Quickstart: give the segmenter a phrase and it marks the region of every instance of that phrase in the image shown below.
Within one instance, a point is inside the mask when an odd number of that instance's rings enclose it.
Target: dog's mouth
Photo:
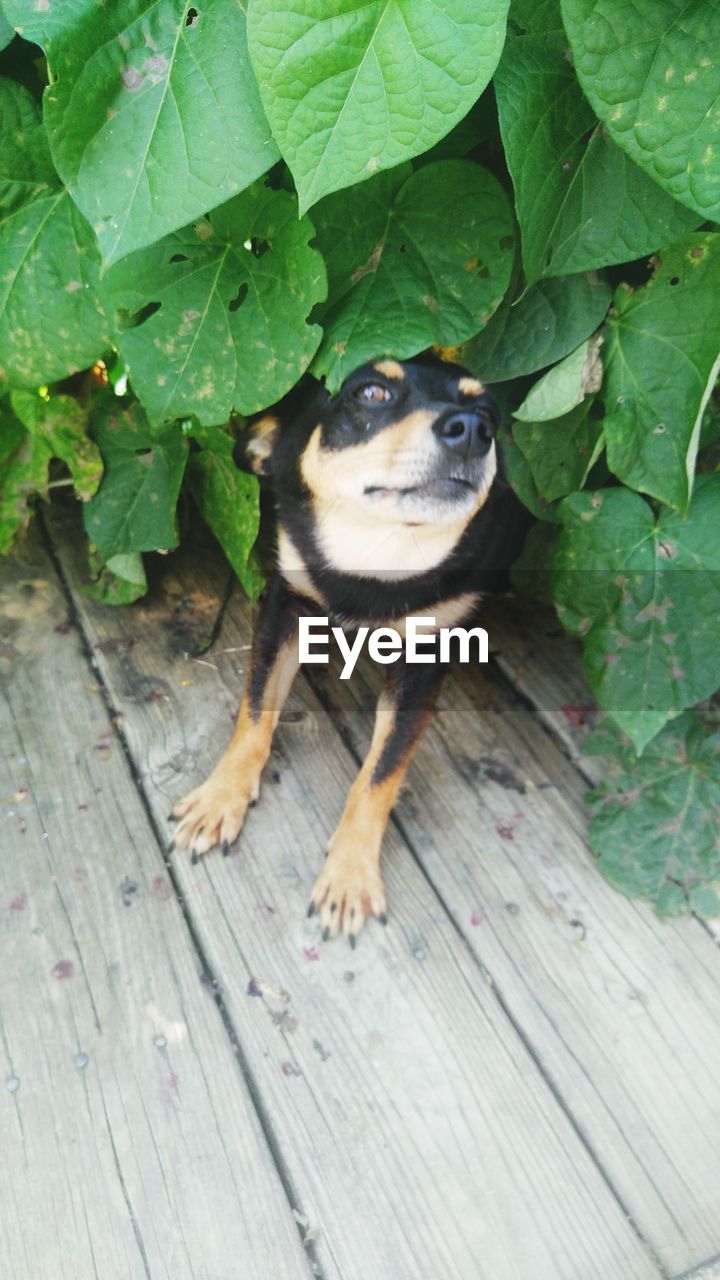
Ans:
[[[416,485],[404,487],[392,487],[376,485],[366,486],[364,492],[366,496],[390,497],[394,499],[413,498],[426,498],[434,500],[458,500],[475,491],[476,486],[466,479],[459,477],[445,477],[432,479]]]

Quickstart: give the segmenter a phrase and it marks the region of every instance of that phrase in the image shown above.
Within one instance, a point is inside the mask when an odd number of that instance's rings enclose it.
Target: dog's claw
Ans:
[[[175,840],[172,838],[166,846],[165,851],[167,855],[173,852],[175,848]]]
[[[314,915],[316,910],[315,905],[311,902],[307,910],[307,918],[311,918]]]
[[[379,923],[383,926],[387,926],[388,920],[387,914],[384,912],[378,916]]]
[[[201,858],[201,854],[196,850],[192,850],[190,859],[191,865],[195,866],[200,862]]]
[[[230,854],[230,844],[228,840],[223,840],[221,847],[222,856],[226,857]]]
[[[322,941],[325,942],[329,939],[330,935],[330,930],[329,926],[326,926],[323,931],[322,936]]]
[[[355,933],[351,933],[347,935],[351,949],[355,950],[357,945],[357,937]]]
[[[167,820],[169,822],[176,822],[179,820],[177,816],[172,812],[168,815]]]

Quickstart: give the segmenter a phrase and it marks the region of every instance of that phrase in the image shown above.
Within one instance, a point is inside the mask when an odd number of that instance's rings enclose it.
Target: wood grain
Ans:
[[[586,844],[585,781],[525,702],[504,684],[468,667],[458,669],[442,693],[438,714],[410,770],[395,816],[424,870],[478,960],[487,968],[502,1000],[634,1218],[671,1273],[681,1272],[716,1252],[720,1239],[720,1083],[715,1065],[720,1058],[720,952],[708,933],[693,918],[664,924],[645,905],[629,901],[610,888],[594,866]],[[368,741],[372,706],[383,676],[371,662],[361,662],[350,681],[339,681],[336,671],[314,678],[325,703],[362,756]]]
[[[475,962],[398,834],[388,840],[387,879],[393,906],[392,926],[367,928],[355,953],[341,942],[323,947],[304,910],[323,850],[354,773],[353,761],[315,696],[300,679],[284,713],[259,805],[252,811],[234,857],[211,856],[199,867],[176,863],[188,910],[216,972],[284,1157],[300,1191],[326,1273],[349,1280],[417,1280],[417,1276],[456,1280],[603,1280],[660,1274],[496,996],[487,970]],[[127,610],[107,610],[76,593],[79,581],[72,535],[56,523],[54,535],[101,672],[123,714],[123,728],[140,778],[157,816],[211,767],[229,736],[251,624],[245,604],[233,598],[214,649],[193,660],[192,651],[211,630],[225,578],[202,551],[193,563],[172,557],[151,600]]]
[[[309,1262],[233,1050],[195,952],[155,839],[77,633],[67,622],[67,606],[47,557],[33,536],[2,570],[0,597],[0,777],[2,852],[0,863],[0,930],[3,960],[0,984],[0,1134],[0,1229],[3,1275],[13,1280],[223,1280],[309,1277]]]

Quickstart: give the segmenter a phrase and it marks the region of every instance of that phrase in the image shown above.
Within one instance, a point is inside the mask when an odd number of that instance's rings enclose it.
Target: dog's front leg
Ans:
[[[218,843],[225,855],[240,831],[248,808],[258,797],[262,770],[269,756],[273,732],[298,667],[297,619],[303,608],[303,600],[291,591],[282,577],[278,574],[269,587],[254,637],[242,702],[232,740],[226,752],[208,779],[184,797],[173,809],[171,817],[180,821],[173,841],[174,847],[191,849],[193,862]]]
[[[354,946],[356,935],[369,915],[374,915],[386,924],[386,897],[380,871],[381,845],[388,818],[412,755],[431,716],[444,674],[442,665],[406,665],[402,659],[391,670],[384,690],[378,702],[373,736],[369,752],[351,789],[340,823],[329,844],[326,862],[315,884],[308,915],[319,913],[324,939],[338,932],[344,932]]]

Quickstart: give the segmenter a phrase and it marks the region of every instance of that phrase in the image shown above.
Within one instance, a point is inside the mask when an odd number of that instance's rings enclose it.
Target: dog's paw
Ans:
[[[383,924],[387,924],[385,891],[376,858],[358,853],[332,849],[328,854],[324,867],[317,879],[312,893],[308,915],[319,915],[324,940],[339,933],[345,934],[353,947],[357,934],[369,916],[374,916]]]
[[[259,784],[251,785],[238,779],[236,773],[230,777],[216,771],[203,783],[192,791],[174,806],[170,817],[177,822],[170,848],[190,850],[193,863],[218,844],[227,855],[243,824],[247,810],[258,798]]]

